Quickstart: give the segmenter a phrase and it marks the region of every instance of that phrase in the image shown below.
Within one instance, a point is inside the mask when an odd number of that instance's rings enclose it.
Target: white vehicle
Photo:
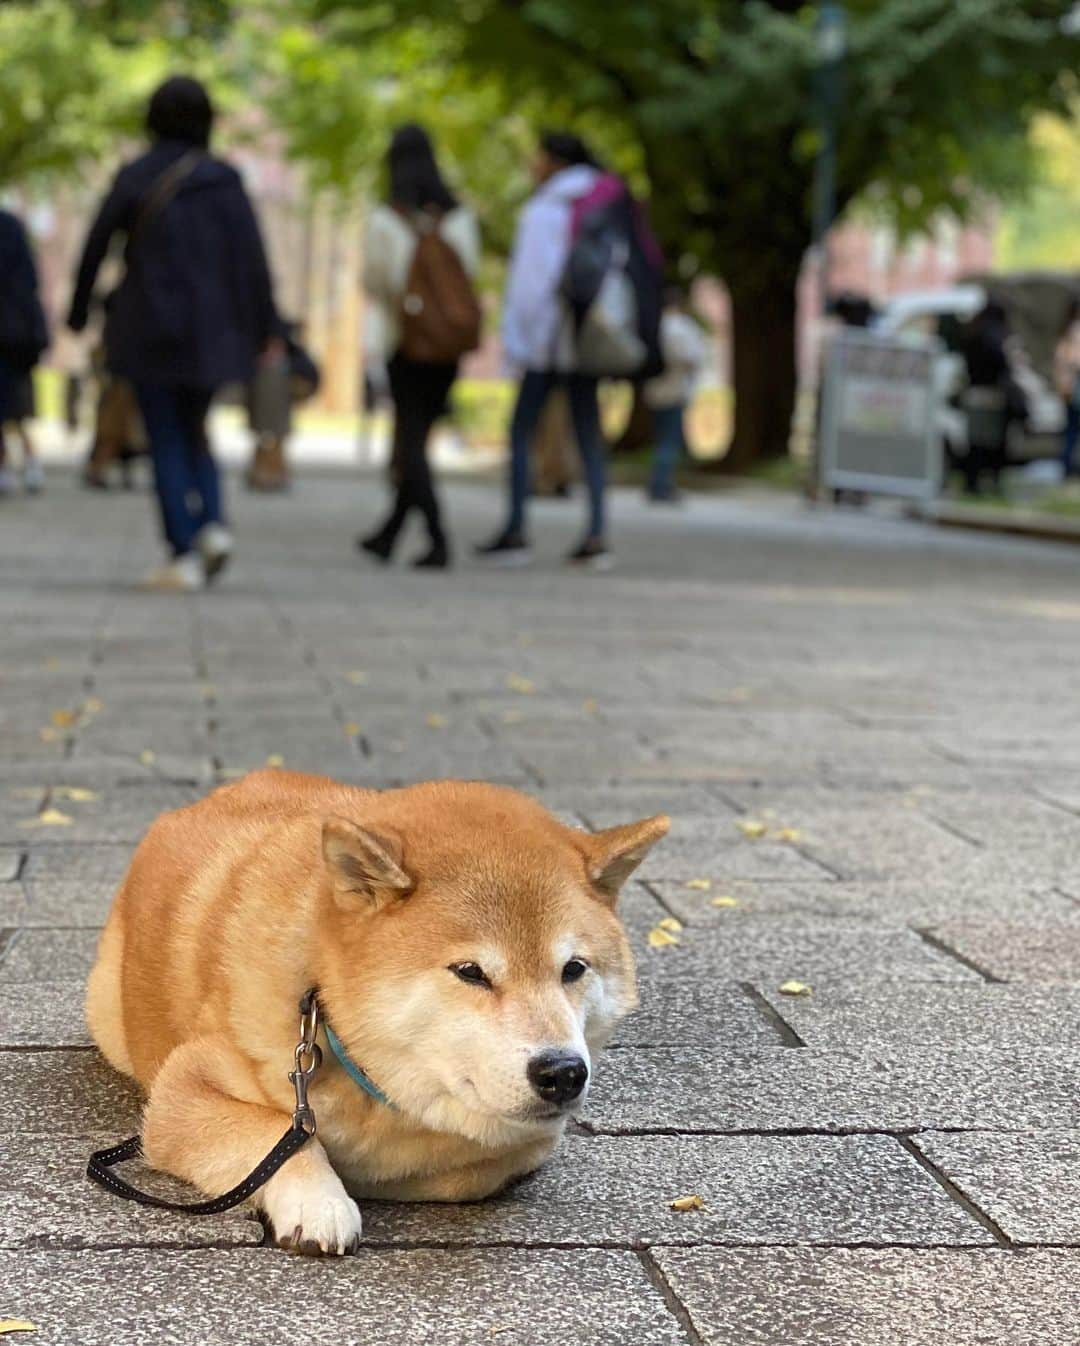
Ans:
[[[982,284],[968,283],[946,288],[916,291],[896,296],[887,303],[873,324],[873,330],[896,337],[937,336],[943,344],[936,375],[941,396],[940,422],[943,440],[950,461],[963,457],[967,450],[967,425],[965,413],[952,401],[966,383],[965,362],[958,343],[964,327],[987,303],[991,293]],[[1015,378],[1026,396],[1028,408],[1028,426],[1014,425],[1009,448],[1009,458],[1018,462],[1057,455],[1065,418],[1065,406],[1048,379],[1034,368],[1022,344],[1014,339],[1009,353]],[[1006,297],[995,293],[994,297],[1009,307]]]

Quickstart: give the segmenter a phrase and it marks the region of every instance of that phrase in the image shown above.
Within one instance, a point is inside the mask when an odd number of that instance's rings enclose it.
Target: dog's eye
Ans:
[[[477,963],[467,962],[463,963],[450,965],[449,970],[466,983],[483,986],[490,989],[491,983],[481,967]]]
[[[562,972],[562,980],[564,984],[572,983],[581,979],[588,969],[588,964],[580,958],[573,958],[566,963]]]

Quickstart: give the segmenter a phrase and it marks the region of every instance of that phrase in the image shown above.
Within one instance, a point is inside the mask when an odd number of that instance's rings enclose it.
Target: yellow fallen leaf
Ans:
[[[149,749],[144,749],[139,755],[138,761],[142,764],[148,766],[153,764],[156,759],[155,753]]]
[[[648,942],[651,947],[655,948],[659,948],[672,945],[676,945],[680,942],[677,937],[659,926],[651,929],[648,935]]]
[[[526,695],[535,693],[536,689],[535,683],[528,678],[517,674],[509,674],[506,680],[506,684],[509,689],[520,694]]]
[[[771,834],[775,840],[791,843],[797,842],[802,839],[802,834],[800,830],[795,828],[782,828]]]
[[[598,701],[594,698],[587,698],[582,704],[582,709],[585,713],[590,714],[596,713],[598,709]]]
[[[710,899],[710,905],[717,908],[728,909],[738,906],[738,901],[735,897],[728,895],[718,895]]]
[[[362,670],[350,670],[345,676],[347,681],[351,684],[357,686],[363,685],[367,680],[367,673]]]
[[[53,727],[47,726],[39,729],[39,735],[42,741],[47,742],[53,742],[58,740],[61,736],[60,731]]]
[[[85,699],[82,703],[81,709],[83,713],[91,715],[99,713],[104,708],[104,704],[98,697],[90,697]]]
[[[429,727],[436,728],[441,728],[446,726],[448,722],[446,717],[437,713],[431,713],[426,717],[426,722]]]
[[[265,761],[265,765],[272,767],[283,767],[285,760],[281,754],[273,753],[268,755]]]
[[[217,693],[216,687],[212,684],[204,684],[201,689],[201,695],[203,700],[207,702],[213,701],[216,697]]]
[[[765,835],[767,831],[767,827],[765,823],[759,820],[753,819],[746,819],[738,821],[737,825],[742,834],[751,839],[757,839]]]
[[[27,1320],[5,1318],[0,1320],[0,1335],[12,1333],[25,1332],[36,1333],[38,1329],[35,1324]]]
[[[356,722],[352,721],[347,721],[344,726],[344,731],[347,736],[351,737],[355,737],[359,735],[361,731],[360,725]]]
[[[75,713],[68,709],[57,709],[52,712],[50,718],[53,725],[60,728],[67,727],[73,724],[76,718]]]
[[[705,1204],[704,1200],[698,1193],[685,1196],[674,1199],[670,1203],[670,1208],[676,1211],[685,1212],[696,1210],[704,1208]]]
[[[691,890],[706,892],[711,890],[712,885],[712,881],[707,878],[700,877],[687,880],[684,887]]]
[[[44,661],[44,667],[49,670],[54,670],[58,669],[62,666],[60,658],[50,657]]]
[[[93,790],[81,787],[58,786],[53,789],[52,793],[54,797],[78,803],[93,802],[99,798],[98,794]]]
[[[506,710],[502,716],[502,722],[507,725],[512,725],[520,722],[524,719],[523,712],[516,710]]]
[[[781,984],[778,989],[780,994],[791,996],[806,997],[812,995],[813,989],[811,985],[802,982],[794,979],[789,979]]]
[[[66,826],[72,823],[73,819],[59,810],[49,807],[39,814],[36,818],[25,821],[22,826]]]
[[[658,928],[671,932],[677,933],[683,929],[682,923],[675,918],[670,916],[662,919],[658,922]]]

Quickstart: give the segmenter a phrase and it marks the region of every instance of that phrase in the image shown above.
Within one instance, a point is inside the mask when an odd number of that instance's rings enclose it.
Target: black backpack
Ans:
[[[651,254],[641,208],[621,179],[606,173],[573,207],[571,218],[571,244],[560,286],[560,294],[571,316],[577,351],[577,371],[597,376],[647,378],[663,370],[659,334],[662,305],[662,275]]]

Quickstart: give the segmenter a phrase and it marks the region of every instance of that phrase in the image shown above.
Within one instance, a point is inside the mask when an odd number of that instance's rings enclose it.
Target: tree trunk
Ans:
[[[798,268],[780,275],[775,272],[764,282],[731,278],[728,282],[732,308],[735,428],[729,452],[717,463],[717,470],[726,473],[741,473],[755,463],[783,457],[787,454],[797,387],[796,356],[796,319]]]

